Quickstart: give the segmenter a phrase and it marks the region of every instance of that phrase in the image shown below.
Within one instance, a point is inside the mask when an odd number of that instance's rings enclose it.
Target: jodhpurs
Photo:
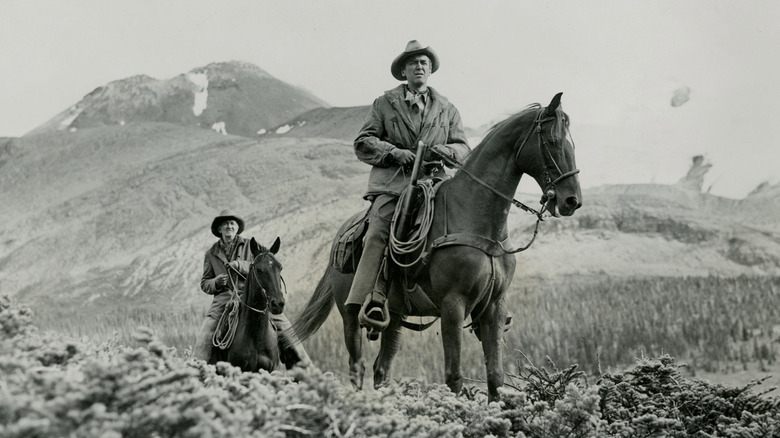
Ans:
[[[369,222],[365,237],[363,253],[358,264],[353,282],[345,304],[353,304],[362,305],[367,297],[371,292],[377,279],[381,265],[382,259],[389,240],[390,225],[398,200],[398,196],[388,195],[379,195],[374,199],[369,212]]]

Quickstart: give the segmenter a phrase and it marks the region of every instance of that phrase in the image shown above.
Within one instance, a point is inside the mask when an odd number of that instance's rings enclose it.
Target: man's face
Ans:
[[[426,84],[428,79],[431,74],[431,62],[427,55],[415,55],[417,56],[409,57],[406,61],[403,73],[409,84],[416,87]]]
[[[236,220],[229,219],[222,222],[218,229],[224,240],[228,241],[232,241],[238,231],[238,224]]]

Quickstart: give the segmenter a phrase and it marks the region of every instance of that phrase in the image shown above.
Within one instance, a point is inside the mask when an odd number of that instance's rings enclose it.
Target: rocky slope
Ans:
[[[330,239],[342,221],[366,204],[361,198],[369,168],[355,159],[350,142],[315,138],[270,138],[260,141],[165,123],[125,125],[32,135],[6,141],[2,157],[0,232],[0,292],[27,297],[32,301],[91,300],[98,304],[103,300],[167,304],[201,300],[198,286],[203,252],[214,240],[209,231],[210,219],[222,208],[230,207],[244,214],[248,224],[246,233],[268,243],[280,235],[286,280],[302,301],[315,284],[325,266]],[[549,219],[542,224],[539,238],[530,250],[519,255],[518,284],[524,278],[570,277],[604,275],[780,275],[780,231],[776,222],[780,209],[776,188],[768,187],[743,200],[724,199],[679,186],[634,185],[602,187],[584,191],[585,206],[571,218]],[[510,228],[516,244],[523,244],[531,235],[533,218],[515,210],[510,215]],[[532,204],[539,194],[518,194],[519,198]]]

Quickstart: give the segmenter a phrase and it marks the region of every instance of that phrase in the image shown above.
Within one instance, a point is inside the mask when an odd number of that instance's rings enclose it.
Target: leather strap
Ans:
[[[505,240],[500,242],[476,235],[463,233],[457,233],[442,236],[436,239],[432,244],[431,250],[442,247],[457,245],[473,247],[480,250],[493,257],[497,257],[505,254],[509,251],[505,250],[505,245],[510,245],[508,236]]]

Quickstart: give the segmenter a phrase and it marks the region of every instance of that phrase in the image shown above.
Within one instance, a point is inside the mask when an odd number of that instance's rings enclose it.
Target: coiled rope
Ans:
[[[395,211],[393,217],[390,232],[389,240],[390,254],[391,258],[396,265],[405,268],[410,267],[418,263],[424,256],[424,250],[427,243],[428,234],[433,222],[435,192],[432,180],[426,180],[418,182],[418,187],[422,189],[423,201],[420,210],[421,223],[419,227],[411,232],[408,240],[402,240],[403,236],[397,236],[398,221],[402,213],[400,208]],[[398,202],[401,205],[405,205],[405,199],[412,195],[413,190],[405,190],[401,195]],[[417,256],[411,262],[405,263],[400,262],[399,260],[417,252]]]
[[[238,323],[238,312],[241,302],[236,285],[230,274],[230,269],[228,269],[228,277],[230,284],[230,291],[231,297],[218,321],[217,326],[212,338],[212,342],[214,346],[224,350],[230,347],[234,339]]]

